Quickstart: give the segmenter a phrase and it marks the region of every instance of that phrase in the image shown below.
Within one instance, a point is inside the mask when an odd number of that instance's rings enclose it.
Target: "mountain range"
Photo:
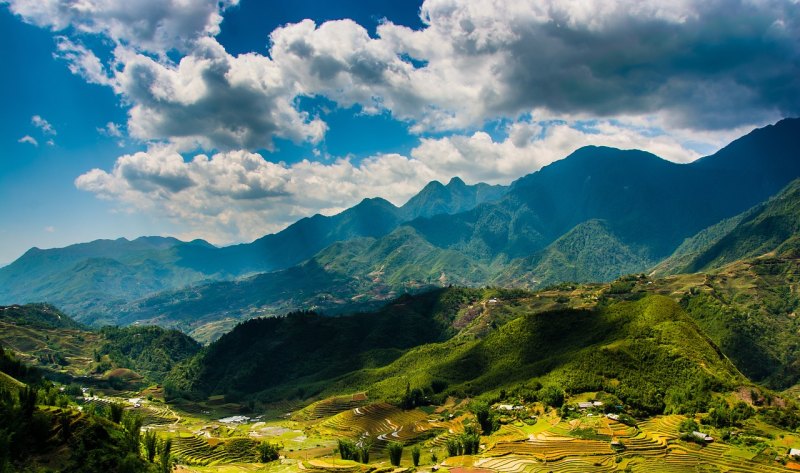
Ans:
[[[786,119],[739,138],[716,153],[688,164],[676,164],[642,151],[587,146],[507,186],[468,185],[456,177],[445,186],[434,181],[400,208],[382,199],[367,199],[334,217],[316,216],[301,220],[282,231],[247,244],[216,248],[203,241],[183,242],[170,238],[100,241],[51,250],[33,249],[0,271],[0,303],[52,302],[82,322],[97,324],[151,322],[182,329],[203,340],[213,340],[241,320],[260,315],[275,315],[296,309],[310,308],[329,313],[371,308],[402,293],[451,284],[471,286],[494,285],[538,288],[564,281],[610,281],[623,274],[654,271],[658,274],[712,268],[772,246],[768,237],[794,231],[791,225],[774,234],[770,216],[754,217],[769,199],[799,176],[800,119]],[[766,241],[731,246],[733,241],[759,231]]]

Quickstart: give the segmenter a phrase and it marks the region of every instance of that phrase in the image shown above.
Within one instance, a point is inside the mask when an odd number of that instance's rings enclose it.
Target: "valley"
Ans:
[[[800,460],[789,453],[800,448],[800,320],[800,169],[791,152],[800,120],[789,119],[748,134],[713,155],[682,166],[639,151],[588,146],[507,186],[433,182],[399,208],[381,199],[368,199],[336,215],[311,217],[251,243],[218,248],[203,241],[155,237],[98,241],[48,250],[32,249],[0,272],[0,346],[0,471],[243,472],[253,471],[514,473],[519,472],[772,472],[800,470]],[[723,175],[723,186],[708,187]]]
[[[794,278],[800,260],[789,251],[738,261],[711,272],[653,278],[642,274],[623,277],[611,283],[561,284],[540,291],[450,288],[397,298],[376,312],[325,318],[309,312],[242,323],[207,347],[172,350],[173,368],[148,372],[156,348],[166,346],[163,329],[145,336],[147,328],[90,331],[47,305],[4,308],[2,345],[73,394],[59,409],[83,409],[76,420],[109,415],[110,405],[123,406],[124,415],[142,419],[143,435],[154,433],[159,442],[171,440],[171,456],[181,472],[243,471],[395,471],[512,472],[661,471],[778,472],[800,468],[786,453],[800,443],[794,368]],[[740,337],[760,331],[773,336],[749,339],[748,350],[760,350],[760,364],[753,365]],[[368,450],[368,462],[341,457],[347,442]],[[749,326],[736,315],[759,307],[765,316],[751,322],[775,326]],[[258,448],[265,442],[277,448],[279,458],[262,463]],[[404,446],[399,466],[392,466],[388,448],[391,441]],[[707,443],[692,438],[692,431],[701,431],[715,439]],[[132,375],[108,382],[125,365]],[[143,338],[150,341],[131,351],[130,342]],[[50,413],[46,398],[40,397],[38,410]],[[420,451],[416,467],[411,452]]]

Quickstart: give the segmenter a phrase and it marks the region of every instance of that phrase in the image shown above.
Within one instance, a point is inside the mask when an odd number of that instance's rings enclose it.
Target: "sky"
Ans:
[[[202,238],[219,245],[250,241],[315,213],[334,214],[368,197],[381,196],[399,206],[429,182],[459,176],[468,183],[507,184],[588,144],[643,149],[684,164],[713,152],[752,129],[800,113],[800,3],[796,0],[517,0],[351,0],[345,1],[181,0],[0,0],[0,25],[6,36],[0,47],[0,203],[0,264],[11,262],[30,247],[49,248],[102,238],[168,235],[184,239]]]

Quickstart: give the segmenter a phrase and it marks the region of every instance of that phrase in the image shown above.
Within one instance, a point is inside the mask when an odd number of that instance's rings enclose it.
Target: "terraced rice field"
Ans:
[[[594,472],[683,473],[773,473],[793,471],[763,455],[756,456],[757,451],[716,442],[704,446],[679,440],[679,425],[686,417],[672,415],[657,417],[631,427],[607,418],[587,417],[567,421],[551,416],[532,426],[521,424],[505,425],[491,436],[481,438],[486,448],[479,456],[453,458],[453,467],[468,466],[500,473],[590,473]],[[333,443],[337,437],[371,441],[374,453],[373,466],[387,462],[383,454],[388,441],[420,445],[424,451],[435,450],[443,459],[446,441],[464,431],[464,425],[475,421],[469,413],[443,422],[453,408],[430,415],[420,409],[407,411],[386,403],[355,401],[349,396],[322,401],[270,426],[263,422],[242,425],[224,435],[203,438],[193,426],[190,434],[184,430],[188,416],[174,426],[186,433],[174,438],[173,451],[180,461],[194,471],[203,472],[214,469],[245,468],[259,468],[255,451],[258,438],[302,439],[285,443],[284,453],[292,465],[276,463],[265,471],[327,471],[363,471],[364,466],[343,461],[336,456]],[[621,442],[624,448],[611,447],[611,440]],[[156,411],[155,416],[167,417],[169,412]],[[144,406],[156,410],[159,405]]]
[[[610,443],[598,440],[581,440],[564,436],[569,433],[563,422],[557,424],[544,433],[526,441],[498,442],[485,453],[489,456],[476,461],[475,466],[505,473],[572,472],[576,473],[620,471],[628,470],[637,473],[719,472],[724,473],[736,473],[755,472],[774,473],[792,471],[776,462],[759,463],[735,454],[734,448],[721,443],[714,443],[704,446],[678,441],[678,428],[683,416],[664,416],[652,419],[639,425],[639,429],[626,429],[621,424],[609,422],[606,428],[615,432],[614,438],[622,442],[626,448],[618,453],[610,447]]]
[[[614,453],[609,442],[605,442],[593,440],[583,440],[567,438],[555,438],[551,439],[532,440],[520,442],[499,442],[488,452],[493,456],[512,454],[530,456],[542,461],[550,461],[559,460],[571,456],[583,456],[610,455]]]
[[[439,423],[429,421],[426,414],[419,410],[406,411],[387,403],[376,403],[352,409],[338,414],[323,422],[322,426],[338,436],[345,436],[360,440],[365,439],[371,439],[374,450],[382,450],[389,441],[408,443],[426,432],[436,429],[445,430]]]
[[[168,408],[166,406],[152,405],[150,406],[144,407],[137,409],[143,419],[143,425],[160,425],[171,424],[177,421],[178,417]]]
[[[360,396],[355,395],[351,396],[342,396],[325,399],[314,403],[297,413],[294,417],[299,420],[316,420],[330,417],[342,412],[348,411],[367,404],[366,399]]]
[[[257,461],[256,450],[257,442],[248,438],[235,438],[213,446],[203,438],[192,435],[174,437],[172,451],[179,462],[191,465],[205,465],[225,463],[251,463]]]

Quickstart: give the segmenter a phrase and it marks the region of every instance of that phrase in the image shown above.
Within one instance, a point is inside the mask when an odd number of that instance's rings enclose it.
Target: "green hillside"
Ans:
[[[693,388],[702,384],[727,389],[744,380],[736,370],[700,332],[689,317],[672,300],[656,297],[648,297],[637,302],[621,302],[594,310],[562,310],[526,314],[507,323],[483,339],[473,340],[454,339],[446,343],[425,346],[412,350],[399,360],[383,368],[355,374],[341,381],[343,386],[358,381],[371,385],[385,396],[398,389],[409,379],[414,386],[424,387],[436,380],[445,381],[451,390],[469,395],[512,388],[521,384],[553,385],[571,394],[590,391],[606,391],[614,394],[627,404],[650,413],[681,411]]]
[[[205,252],[211,245],[201,241],[185,243],[173,238],[144,237],[129,241],[123,238],[116,240],[100,240],[59,249],[32,249],[13,263],[0,269],[0,302],[19,303],[46,301],[86,322],[104,323],[113,319],[113,309],[125,301],[143,297],[152,293],[197,282],[212,276],[180,265],[178,251],[185,247]]]
[[[310,314],[298,314],[278,319],[258,319],[243,323],[204,350],[202,354],[170,375],[172,391],[202,396],[221,393],[234,399],[254,393],[263,401],[366,389],[372,397],[399,399],[408,383],[414,388],[447,387],[445,392],[464,397],[526,385],[551,385],[570,393],[601,390],[612,393],[634,408],[651,413],[679,411],[694,398],[691,391],[700,385],[724,391],[746,381],[678,304],[668,298],[650,295],[634,302],[612,300],[593,309],[537,310],[538,298],[533,293],[495,293],[449,289],[399,300],[380,312],[330,319]]]
[[[284,317],[260,318],[243,322],[206,348],[187,366],[178,366],[170,376],[169,386],[176,391],[187,392],[207,396],[213,394],[226,394],[234,398],[267,390],[298,390],[300,397],[311,395],[320,388],[306,388],[306,384],[323,383],[358,368],[380,366],[398,357],[404,349],[421,344],[443,340],[456,331],[450,326],[462,302],[477,299],[478,291],[462,289],[450,289],[430,292],[414,297],[403,297],[378,312],[357,314],[340,317],[326,317],[310,312],[297,312]]]
[[[1,472],[57,471],[68,473],[88,472],[92,473],[109,472],[146,473],[155,471],[155,466],[148,464],[140,454],[141,419],[132,413],[125,414],[120,410],[120,416],[115,421],[103,410],[95,409],[93,405],[77,406],[74,397],[66,394],[47,380],[42,378],[37,370],[32,370],[4,350],[0,349],[0,465]],[[26,371],[27,385],[16,380],[11,375]]]
[[[706,274],[679,275],[657,280],[649,290],[670,293],[686,310],[703,330],[748,377],[776,389],[784,389],[800,382],[800,348],[795,340],[800,326],[796,316],[800,303],[796,288],[800,271],[800,262],[796,255],[778,255],[739,261]]]
[[[180,328],[199,340],[208,341],[215,339],[241,321],[252,317],[281,315],[296,310],[309,309],[331,314],[373,309],[407,291],[415,292],[432,287],[450,285],[477,285],[489,278],[489,268],[454,250],[443,250],[433,246],[408,227],[400,227],[382,239],[360,238],[334,244],[322,251],[309,261],[292,268],[230,282],[217,282],[161,294],[124,307],[118,316],[121,323],[153,323]]]
[[[564,281],[582,282],[599,281],[610,281],[622,275],[637,272],[650,265],[652,261],[642,249],[636,250],[635,246],[627,244],[614,235],[606,222],[599,220],[590,220],[577,226],[539,252],[529,257],[514,260],[492,281],[496,284],[523,287],[542,287]]]
[[[796,249],[798,231],[800,231],[800,181],[794,181],[776,196],[738,216],[710,227],[687,241],[668,259],[656,267],[656,273],[698,272],[718,268],[737,260],[756,257],[774,251],[783,252]]]
[[[10,351],[26,365],[36,367],[45,377],[67,383],[80,379],[84,382],[90,381],[97,384],[120,383],[132,380],[159,383],[174,365],[194,355],[201,349],[197,342],[180,332],[153,326],[142,326],[118,328],[112,327],[95,330],[83,327],[53,307],[45,304],[29,304],[25,306],[0,307],[0,347]]]
[[[0,306],[0,321],[17,325],[37,328],[56,329],[54,328],[73,329],[79,329],[83,327],[68,316],[53,306],[48,304],[35,303],[33,304],[6,306]]]

